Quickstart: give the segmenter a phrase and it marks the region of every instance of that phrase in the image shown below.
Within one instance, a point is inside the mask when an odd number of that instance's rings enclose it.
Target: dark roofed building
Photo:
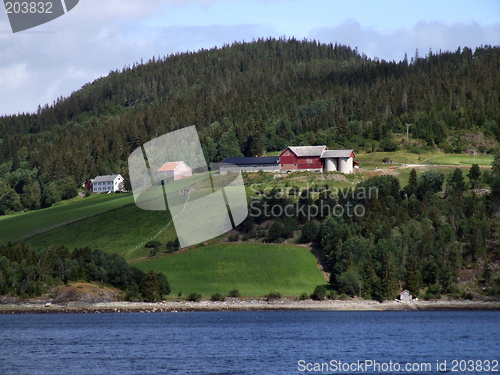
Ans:
[[[267,172],[280,172],[279,161],[279,156],[270,156],[268,157],[239,157],[227,158],[223,160],[220,164],[220,174],[226,174],[229,172],[237,172],[241,171],[246,172],[257,172],[261,170]]]

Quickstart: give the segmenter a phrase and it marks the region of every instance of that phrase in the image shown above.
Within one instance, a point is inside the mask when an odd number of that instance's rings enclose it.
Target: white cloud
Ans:
[[[153,56],[163,56],[171,53],[197,50],[239,41],[271,36],[278,37],[283,35],[272,28],[273,23],[264,19],[255,24],[225,25],[216,24],[205,26],[167,25],[160,27],[146,26],[148,20],[165,11],[165,7],[176,7],[195,6],[209,7],[216,2],[233,3],[237,0],[161,0],[149,1],[127,0],[81,0],[77,6],[67,14],[49,23],[24,32],[12,34],[6,14],[0,8],[0,106],[0,115],[21,112],[34,112],[39,105],[49,104],[61,96],[68,96],[86,83],[108,74],[110,70],[120,69],[141,60],[147,61]],[[354,47],[372,57],[376,56],[388,60],[401,60],[406,51],[410,58],[418,47],[421,57],[431,48],[436,52],[440,50],[454,50],[459,46],[469,46],[473,48],[481,44],[496,44],[500,39],[500,25],[462,24],[448,24],[437,22],[420,22],[409,28],[378,30],[362,27],[358,21],[351,19],[337,26],[314,29],[307,33],[308,37],[325,43],[336,42]],[[295,31],[305,29],[310,19],[305,19],[303,24],[294,26]],[[256,0],[256,5],[279,0]]]
[[[420,56],[425,56],[431,48],[433,52],[446,51],[454,51],[459,47],[467,46],[473,49],[481,45],[497,45],[500,40],[500,24],[492,25],[481,25],[475,22],[467,24],[455,24],[451,25],[440,22],[419,22],[411,28],[404,28],[380,31],[362,27],[357,21],[350,19],[338,26],[318,29],[312,31],[308,36],[325,43],[338,43],[357,47],[359,52],[371,57],[377,57],[381,59],[400,61],[406,52],[410,59],[418,48]]]

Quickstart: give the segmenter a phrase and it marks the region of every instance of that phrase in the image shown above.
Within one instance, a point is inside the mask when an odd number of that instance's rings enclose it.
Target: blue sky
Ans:
[[[249,41],[259,38],[287,36],[299,39],[314,39],[321,42],[347,44],[370,57],[400,61],[406,52],[410,58],[419,49],[420,56],[425,56],[429,50],[455,50],[460,46],[476,47],[485,44],[500,45],[500,0],[411,1],[257,0],[82,0],[71,12],[51,22],[30,30],[12,34],[4,8],[0,8],[0,115],[36,111],[38,106],[50,103],[62,96],[66,97],[86,83],[107,74],[111,71],[155,56],[230,44],[235,41]]]

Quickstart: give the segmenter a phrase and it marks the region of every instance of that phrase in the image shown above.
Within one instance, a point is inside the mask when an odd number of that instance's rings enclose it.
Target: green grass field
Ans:
[[[112,194],[106,195],[102,194],[89,197],[70,200],[46,209],[35,211],[4,216],[0,216],[0,244],[4,244],[10,241],[19,241],[36,235],[73,221],[99,214],[128,205],[133,204],[134,200],[131,194]]]
[[[226,295],[232,289],[237,288],[242,296],[262,296],[272,291],[279,292],[283,295],[299,295],[304,292],[311,293],[317,285],[325,285],[326,281],[317,267],[316,259],[308,248],[288,245],[216,243],[211,245],[201,246],[160,257],[132,262],[133,266],[145,271],[152,269],[167,275],[174,296],[181,292],[184,297],[193,291],[207,297],[215,293]]]
[[[36,249],[42,249],[52,246],[64,245],[70,249],[88,246],[93,249],[98,249],[123,255],[127,260],[149,255],[149,250],[144,248],[143,244],[167,225],[171,219],[168,211],[148,211],[140,209],[133,205],[127,206],[68,224],[28,239],[26,242]],[[172,223],[156,238],[165,243],[171,239],[175,239],[175,232]]]
[[[442,152],[417,154],[401,151],[394,152],[356,153],[356,160],[362,164],[377,164],[382,163],[385,158],[389,159],[398,164],[427,164],[446,165],[469,166],[475,163],[481,166],[491,166],[493,159],[493,155],[477,155],[475,156],[467,154],[447,154]]]

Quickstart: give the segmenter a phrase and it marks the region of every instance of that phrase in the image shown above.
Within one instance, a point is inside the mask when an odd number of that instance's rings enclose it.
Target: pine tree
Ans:
[[[397,285],[396,270],[393,253],[389,251],[385,255],[383,260],[382,269],[382,288],[383,294],[386,299],[390,299],[394,298],[397,290]]]
[[[406,284],[406,289],[410,291],[414,296],[417,296],[420,289],[421,283],[421,277],[417,262],[414,255],[412,255],[409,260],[407,271],[405,276]]]
[[[152,270],[147,272],[144,278],[143,290],[142,292],[144,300],[148,302],[156,302],[161,300],[162,296],[161,297],[160,284],[157,274]]]
[[[459,168],[456,168],[450,177],[448,181],[448,183],[450,187],[455,194],[461,195],[465,190],[465,182],[463,177],[462,172]]]
[[[481,173],[478,164],[473,164],[469,171],[468,175],[467,175],[469,179],[471,184],[471,188],[474,189],[477,187],[478,181],[481,175]]]

